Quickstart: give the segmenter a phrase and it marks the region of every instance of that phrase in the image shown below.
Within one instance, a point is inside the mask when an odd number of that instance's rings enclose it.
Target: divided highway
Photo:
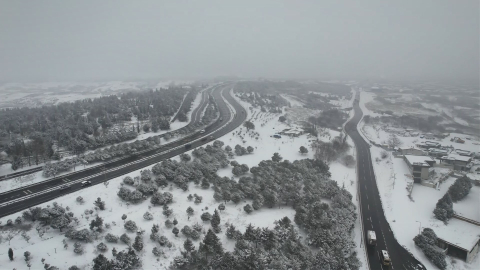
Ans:
[[[211,94],[206,91],[203,92],[202,103],[192,114],[192,122],[197,122],[201,120],[201,115],[208,103],[208,96],[211,95],[217,105],[220,116],[214,123],[206,127],[204,134],[197,133],[171,143],[163,145],[160,148],[143,153],[139,156],[133,156],[107,163],[103,166],[97,166],[83,170],[70,174],[66,177],[60,176],[53,179],[0,194],[0,217],[3,217],[64,195],[82,189],[81,182],[85,180],[91,181],[92,185],[97,185],[111,179],[145,167],[175,156],[190,150],[185,149],[185,144],[190,144],[193,148],[198,147],[209,142],[209,140],[201,139],[212,137],[216,139],[232,131],[244,122],[247,116],[245,109],[229,94],[232,84],[223,84],[214,87]],[[62,191],[59,190],[60,186],[68,183],[72,187],[68,190]],[[230,107],[225,101],[226,100],[230,105]]]
[[[380,260],[380,254],[381,250],[387,250],[391,258],[392,264],[390,269],[425,269],[425,267],[404,248],[397,242],[391,229],[384,215],[382,204],[376,182],[370,151],[370,146],[358,132],[357,126],[361,119],[363,114],[359,106],[359,95],[358,93],[354,103],[354,117],[345,125],[345,130],[355,143],[357,155],[357,167],[358,193],[361,216],[363,228],[364,239],[367,239],[367,230],[372,230],[376,232],[377,242],[376,246],[365,245],[368,262],[368,269],[378,270],[385,269],[389,268],[383,265]]]

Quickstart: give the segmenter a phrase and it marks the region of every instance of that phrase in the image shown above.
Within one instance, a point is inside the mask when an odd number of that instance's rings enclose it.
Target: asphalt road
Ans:
[[[357,126],[362,117],[363,113],[360,108],[357,99],[354,103],[354,117],[346,124],[345,129],[348,134],[353,140],[356,146],[357,156],[358,194],[360,202],[361,217],[363,224],[363,231],[365,242],[367,238],[367,230],[372,230],[376,232],[377,242],[376,246],[365,245],[368,259],[369,269],[377,270],[384,269],[425,269],[425,267],[404,248],[397,242],[387,221],[384,214],[379,193],[377,186],[370,153],[370,146],[358,132]],[[381,250],[387,250],[391,258],[392,264],[390,267],[384,266],[380,261],[380,255]]]
[[[173,157],[209,142],[211,140],[202,140],[201,138],[213,136],[214,140],[232,131],[244,122],[247,116],[245,109],[228,93],[232,86],[231,84],[223,84],[213,88],[211,92],[204,91],[201,105],[192,114],[192,121],[200,121],[201,117],[201,113],[208,104],[208,95],[212,96],[219,109],[220,116],[217,121],[205,128],[205,133],[201,135],[198,131],[192,135],[165,145],[158,149],[147,152],[139,156],[134,156],[108,163],[104,166],[94,167],[73,173],[66,177],[58,177],[51,180],[28,186],[13,191],[0,194],[0,218],[8,215],[54,199],[82,189],[80,182],[84,180],[90,180],[93,186],[104,182],[114,178]],[[70,185],[70,189],[63,191],[59,190],[59,187],[65,184]],[[225,104],[224,98],[230,103],[234,110],[233,115],[226,103]],[[183,145],[189,144],[193,147],[187,150]]]

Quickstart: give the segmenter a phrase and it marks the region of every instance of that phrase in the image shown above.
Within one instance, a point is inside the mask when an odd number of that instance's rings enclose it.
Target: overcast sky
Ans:
[[[446,78],[458,80],[479,80],[479,0],[433,0],[289,1],[160,1],[20,1],[0,0],[0,80],[19,81],[101,80],[141,78],[177,78],[210,77],[221,75],[236,75],[248,77],[323,78],[412,78],[416,79]]]

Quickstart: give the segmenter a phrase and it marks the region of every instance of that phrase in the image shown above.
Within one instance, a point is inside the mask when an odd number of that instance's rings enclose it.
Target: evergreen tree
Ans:
[[[199,253],[204,255],[207,260],[208,260],[208,256],[222,255],[224,251],[223,248],[221,241],[219,239],[211,229],[209,229],[202,243],[200,243],[199,252]]]
[[[188,238],[187,238],[184,243],[184,247],[187,252],[192,252],[195,248],[195,247],[192,241]]]
[[[13,252],[12,248],[9,248],[8,253],[8,254],[10,261],[13,261],[14,257],[13,256]]]
[[[248,204],[243,207],[245,208],[243,208],[246,213],[249,214],[253,211],[253,208],[249,205],[251,204]]]
[[[220,216],[217,210],[215,209],[214,213],[212,217],[211,222],[212,227],[217,227],[219,226],[221,221]]]
[[[279,153],[275,152],[272,157],[272,159],[271,157],[272,161],[277,162],[279,162],[283,159]]]
[[[175,227],[172,229],[173,235],[174,233],[177,238],[179,231],[180,230],[176,227]]]
[[[135,240],[132,246],[133,246],[133,247],[137,252],[142,250],[143,248],[143,238],[139,235],[138,234],[135,238]]]

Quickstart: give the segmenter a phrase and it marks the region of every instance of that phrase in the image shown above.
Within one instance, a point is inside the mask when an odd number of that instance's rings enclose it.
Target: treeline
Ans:
[[[337,109],[332,109],[328,110],[322,111],[318,117],[312,116],[308,118],[309,122],[315,125],[326,128],[337,130],[341,129],[343,124],[346,120],[348,118],[348,114],[344,112]]]
[[[397,126],[413,128],[419,130],[423,132],[431,132],[433,131],[444,132],[445,128],[441,122],[444,120],[442,116],[432,116],[424,117],[418,116],[406,115],[398,116],[391,115],[387,116],[374,117],[366,116],[364,118],[365,123],[379,123]]]
[[[30,166],[34,161],[36,165],[42,160],[54,158],[55,151],[51,148],[55,145],[75,154],[135,138],[142,128],[145,131],[163,129],[169,129],[169,118],[176,112],[188,90],[179,86],[157,91],[135,92],[126,93],[119,96],[109,96],[66,103],[38,108],[16,108],[3,110],[0,116],[0,137],[2,137],[0,148],[4,148],[12,160],[12,168],[15,169],[24,165],[23,158],[27,159]],[[133,124],[124,123],[132,120],[132,116],[136,117],[138,121],[149,121],[140,128],[139,123]],[[116,124],[122,124],[119,128],[111,129]]]

